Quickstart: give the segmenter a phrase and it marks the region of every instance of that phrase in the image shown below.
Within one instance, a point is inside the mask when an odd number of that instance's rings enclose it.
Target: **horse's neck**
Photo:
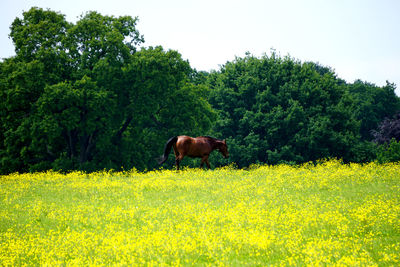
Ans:
[[[213,150],[218,149],[220,146],[220,142],[219,144],[218,140],[212,140],[211,142],[211,146]]]

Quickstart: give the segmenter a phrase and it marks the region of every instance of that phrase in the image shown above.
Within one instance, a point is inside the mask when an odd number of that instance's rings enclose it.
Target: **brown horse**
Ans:
[[[164,149],[164,153],[159,160],[159,164],[163,164],[167,159],[172,147],[173,147],[175,155],[176,163],[177,170],[179,170],[179,165],[182,160],[185,156],[193,157],[197,157],[201,158],[200,168],[202,168],[205,162],[207,165],[208,169],[210,169],[210,165],[208,159],[209,155],[213,150],[218,149],[225,158],[229,157],[227,146],[225,140],[219,140],[215,138],[207,136],[202,136],[194,138],[187,136],[176,136],[169,139],[166,144]]]

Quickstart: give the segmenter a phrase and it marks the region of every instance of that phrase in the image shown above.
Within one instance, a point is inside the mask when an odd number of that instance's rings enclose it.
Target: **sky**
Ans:
[[[289,56],[303,62],[312,61],[332,68],[339,77],[351,83],[358,79],[382,86],[388,81],[397,85],[396,93],[400,96],[400,0],[390,0],[257,0],[139,0],[70,0],[66,1],[48,0],[0,0],[0,58],[6,58],[15,55],[13,43],[9,37],[11,23],[17,17],[22,18],[22,13],[34,6],[52,10],[64,14],[68,22],[76,22],[82,14],[88,11],[97,11],[103,15],[123,16],[127,15],[140,18],[137,27],[145,40],[144,47],[161,45],[166,49],[176,50],[198,70],[217,70],[228,61],[232,61],[237,57],[244,57],[247,51],[260,58],[265,52],[268,56],[272,49],[282,56]]]

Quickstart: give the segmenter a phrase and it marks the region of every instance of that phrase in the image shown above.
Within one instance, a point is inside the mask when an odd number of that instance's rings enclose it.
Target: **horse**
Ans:
[[[180,163],[185,156],[201,158],[200,168],[203,168],[204,162],[210,170],[210,165],[208,159],[211,152],[217,149],[222,154],[224,158],[228,158],[229,156],[226,140],[219,140],[215,138],[208,136],[202,136],[194,138],[187,136],[174,136],[168,140],[166,144],[164,150],[164,154],[160,158],[158,164],[163,164],[167,159],[172,147],[174,151],[175,155],[175,163],[178,171]]]

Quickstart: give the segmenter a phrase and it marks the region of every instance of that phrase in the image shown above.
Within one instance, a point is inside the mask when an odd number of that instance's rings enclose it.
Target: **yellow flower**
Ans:
[[[105,171],[93,173],[75,172],[64,174],[49,172],[29,174],[13,174],[0,177],[0,265],[114,265],[118,266],[137,265],[155,266],[166,265],[206,265],[210,266],[239,265],[312,265],[355,266],[400,265],[400,235],[400,164],[344,164],[334,159],[317,165],[309,163],[298,166],[254,166],[247,170],[240,170],[228,167],[210,171],[189,168],[179,172],[169,170],[153,171],[142,173],[134,170],[119,172]]]

